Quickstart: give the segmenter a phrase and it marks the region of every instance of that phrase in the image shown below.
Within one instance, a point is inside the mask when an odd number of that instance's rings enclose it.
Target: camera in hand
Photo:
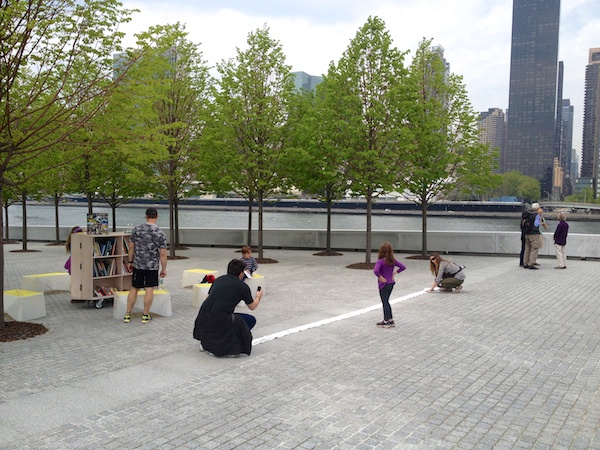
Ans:
[[[257,287],[257,292],[260,292],[262,289],[262,287],[260,286]]]

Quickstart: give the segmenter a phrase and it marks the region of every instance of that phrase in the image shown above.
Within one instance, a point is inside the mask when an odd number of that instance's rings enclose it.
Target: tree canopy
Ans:
[[[133,11],[124,9],[117,0],[26,0],[3,2],[0,12],[0,204],[4,203],[1,195],[5,186],[12,186],[28,180],[15,178],[15,174],[25,174],[21,168],[38,158],[58,143],[72,144],[64,148],[73,160],[80,155],[79,142],[68,139],[81,129],[93,129],[93,117],[102,110],[118,82],[118,77],[113,78],[112,52],[121,50],[122,32],[118,31],[120,24],[128,21]],[[29,179],[34,178],[41,172],[59,164],[65,164],[69,157],[26,173]],[[0,243],[0,277],[3,285],[4,269],[3,248]],[[3,313],[3,293],[0,291],[0,312]],[[4,326],[4,314],[0,314],[0,326]],[[125,73],[129,65],[124,65],[121,74]]]

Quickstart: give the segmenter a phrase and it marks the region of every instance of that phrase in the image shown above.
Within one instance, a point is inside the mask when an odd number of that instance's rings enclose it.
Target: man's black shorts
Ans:
[[[142,289],[148,287],[158,287],[159,281],[159,270],[145,270],[133,268],[132,285],[133,287]]]

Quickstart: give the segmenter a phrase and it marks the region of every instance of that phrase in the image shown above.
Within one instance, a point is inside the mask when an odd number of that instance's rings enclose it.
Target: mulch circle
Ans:
[[[428,260],[430,255],[424,255],[426,256],[420,255],[414,255],[406,257],[406,259],[421,260]]]
[[[321,252],[315,253],[312,255],[317,256],[341,256],[344,254],[334,251],[323,251]]]
[[[10,342],[34,337],[45,333],[49,330],[44,325],[35,323],[7,321],[4,327],[0,329],[0,342]]]
[[[259,264],[271,264],[278,263],[278,261],[273,259],[267,258],[256,258],[256,259]]]
[[[370,270],[374,269],[375,263],[356,263],[346,266],[346,268],[353,269],[366,270]]]

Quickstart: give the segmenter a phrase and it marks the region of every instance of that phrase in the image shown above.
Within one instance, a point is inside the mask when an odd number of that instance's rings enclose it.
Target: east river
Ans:
[[[430,215],[427,220],[428,230],[436,231],[443,230],[478,231],[519,231],[519,219],[514,217],[490,217],[486,216],[456,217],[448,214],[443,216]],[[182,208],[179,212],[179,226],[183,228],[236,229],[247,229],[248,211],[226,210],[212,210],[193,208]],[[304,211],[293,212],[279,211],[267,211],[263,213],[264,229],[326,229],[327,216],[324,212]],[[421,215],[400,215],[396,213],[380,213],[372,215],[372,229],[381,231],[392,230],[422,230]],[[27,226],[55,226],[55,214],[53,205],[27,205]],[[64,205],[59,207],[59,225],[71,227],[76,225],[86,226],[87,207],[83,205]],[[343,230],[364,230],[366,226],[366,213],[334,213],[332,217],[332,229]],[[116,213],[117,228],[129,228],[144,221],[145,206],[120,206]],[[570,233],[587,234],[600,234],[600,221],[570,221]],[[22,205],[11,205],[9,209],[9,226],[22,226]],[[157,207],[159,214],[158,226],[168,228],[168,209],[162,205]],[[557,224],[555,213],[546,213],[546,218],[549,228],[548,232],[553,232]],[[94,206],[94,213],[108,213],[110,227],[112,227],[112,213],[110,208]],[[253,230],[258,228],[258,216],[256,212],[253,217]]]

